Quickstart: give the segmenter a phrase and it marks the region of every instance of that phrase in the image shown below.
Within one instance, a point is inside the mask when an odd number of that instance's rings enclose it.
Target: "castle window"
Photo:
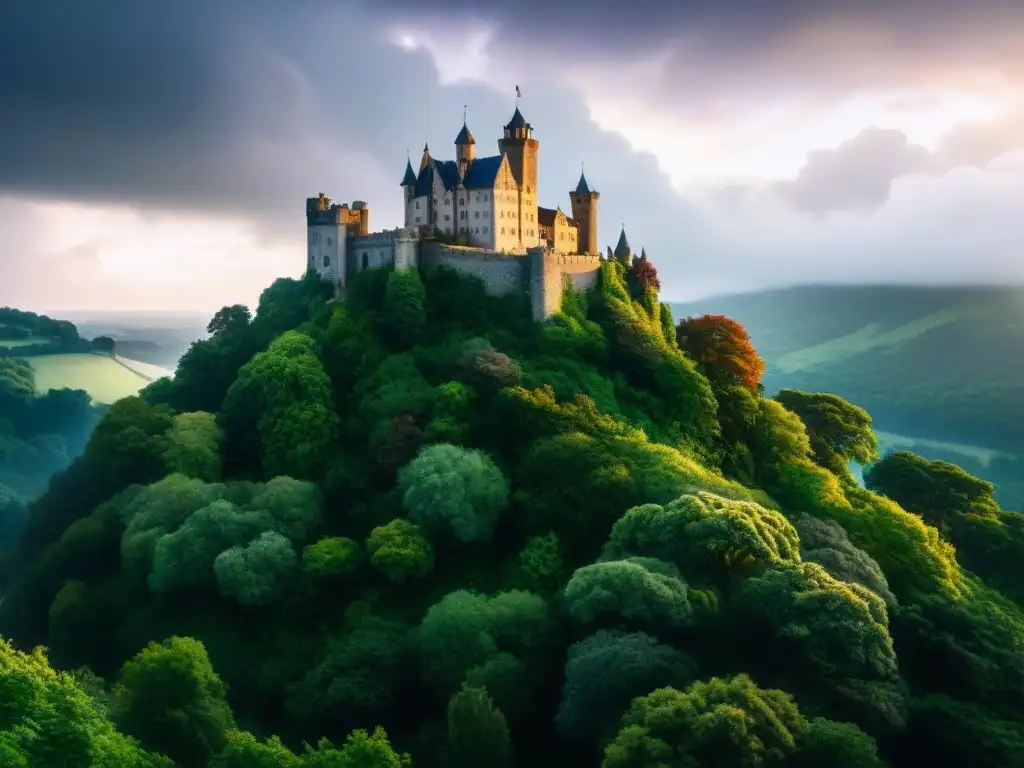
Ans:
[[[483,233],[488,233],[488,227],[484,226],[483,229]]]
[[[327,244],[328,246],[332,245],[332,239],[333,238],[329,237],[327,239]]]
[[[368,254],[367,252],[363,252],[361,260],[361,266],[364,270],[368,268],[369,264]]]
[[[415,208],[418,209],[420,208],[420,202],[418,199],[415,203]]]
[[[480,211],[475,211],[474,214],[474,218],[479,219],[480,217]]]
[[[463,209],[460,213],[459,218],[464,220],[466,217],[467,212]]]
[[[479,233],[480,232],[480,228],[478,227],[475,228],[475,233]]]
[[[330,266],[330,260],[329,255],[325,254],[324,253],[323,260],[323,267],[326,268]]]
[[[465,199],[460,197],[459,200],[459,204],[460,206],[465,204]]]
[[[444,219],[445,221],[449,221],[450,220],[450,216],[447,214],[445,214]]]
[[[483,217],[485,218],[489,218],[489,212],[485,210],[484,212],[483,210]]]

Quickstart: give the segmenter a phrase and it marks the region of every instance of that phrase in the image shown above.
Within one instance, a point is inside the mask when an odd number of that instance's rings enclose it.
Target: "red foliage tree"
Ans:
[[[660,284],[657,271],[653,263],[644,254],[632,262],[627,274],[627,279],[630,286],[634,288],[636,294],[642,296],[650,289],[660,291]]]
[[[765,363],[752,344],[748,333],[740,323],[721,315],[706,315],[699,317],[684,318],[677,326],[676,333],[678,346],[699,365],[706,376],[717,386],[741,385],[751,390],[757,389],[765,369]]]

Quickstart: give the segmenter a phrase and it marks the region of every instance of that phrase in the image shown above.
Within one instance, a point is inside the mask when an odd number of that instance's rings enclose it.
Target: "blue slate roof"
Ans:
[[[509,123],[504,127],[507,129],[521,129],[529,127],[528,124],[517,106],[513,115]]]
[[[503,155],[477,158],[470,166],[463,183],[466,189],[493,189],[497,174],[502,163]]]
[[[442,161],[432,160],[420,173],[415,180],[414,197],[430,196],[435,172],[439,175],[445,189],[450,190],[456,188],[460,182],[458,165],[456,161]],[[478,158],[470,165],[469,170],[462,182],[463,186],[467,189],[493,189],[495,180],[504,155],[490,157]]]
[[[587,181],[583,172],[581,170],[581,175],[577,186],[575,192],[580,195],[586,194],[590,194],[591,190],[590,189]]]
[[[468,128],[467,124],[465,122],[455,141],[455,145],[475,145],[476,143],[474,138]]]
[[[435,161],[445,189],[449,190],[453,189],[459,184],[460,178],[459,168],[455,160],[450,161]]]
[[[407,159],[407,166],[401,185],[403,187],[416,185],[416,175],[411,165],[411,161]]]

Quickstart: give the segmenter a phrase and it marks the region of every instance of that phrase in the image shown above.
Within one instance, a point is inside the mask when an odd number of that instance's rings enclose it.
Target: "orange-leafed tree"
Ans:
[[[753,391],[758,389],[766,365],[755,349],[745,328],[740,323],[721,315],[704,315],[682,319],[676,329],[677,345],[699,365],[705,376],[718,388],[740,385]]]

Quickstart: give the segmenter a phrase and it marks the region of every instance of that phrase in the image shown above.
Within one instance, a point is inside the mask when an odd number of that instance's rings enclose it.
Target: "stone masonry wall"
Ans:
[[[530,277],[530,292],[534,318],[543,321],[559,311],[563,286],[563,276],[568,276],[572,282],[574,289],[581,291],[594,287],[598,284],[601,259],[595,254],[566,254],[538,248],[530,251],[531,272]]]
[[[461,273],[478,277],[483,283],[487,291],[493,295],[499,296],[526,291],[529,266],[528,259],[522,255],[513,255],[497,253],[486,249],[443,244],[436,241],[426,241],[421,246],[421,261],[424,268],[448,267]]]

